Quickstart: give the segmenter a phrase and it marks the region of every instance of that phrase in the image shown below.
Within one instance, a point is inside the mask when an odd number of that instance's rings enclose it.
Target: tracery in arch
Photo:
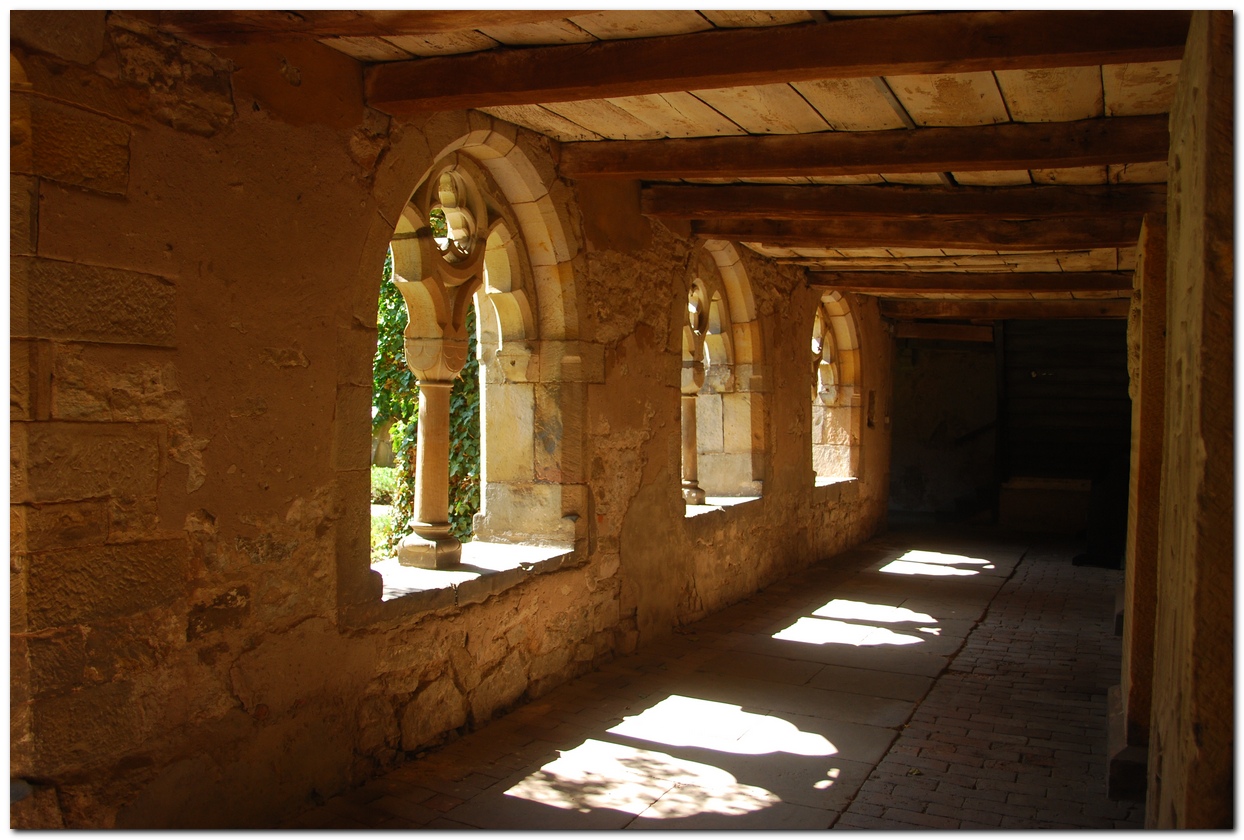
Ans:
[[[860,433],[859,348],[854,318],[847,301],[839,292],[826,292],[818,303],[813,316],[811,341],[812,389],[812,460],[818,483],[858,476],[859,467]]]
[[[688,274],[688,289],[698,300],[703,316],[701,331],[697,339],[697,359],[703,369],[703,380],[695,395],[695,443],[699,487],[709,496],[759,496],[762,488],[764,464],[764,369],[755,355],[760,343],[752,291],[737,252],[728,242],[710,241],[695,251]],[[684,343],[684,363],[689,358]],[[684,395],[687,391],[687,381],[684,375]]]
[[[560,496],[555,487],[538,487],[535,433],[540,425],[558,425],[556,402],[537,408],[539,309],[530,256],[522,237],[523,228],[491,174],[469,156],[458,151],[439,160],[404,207],[393,237],[395,284],[403,295],[409,316],[405,337],[407,363],[417,377],[420,393],[414,534],[400,545],[398,559],[405,564],[441,568],[457,564],[462,547],[448,534],[447,512],[449,387],[465,362],[468,345],[466,326],[468,308],[475,306],[481,386],[481,510],[475,519],[475,537],[519,542],[534,537],[573,540],[573,522],[563,523]]]

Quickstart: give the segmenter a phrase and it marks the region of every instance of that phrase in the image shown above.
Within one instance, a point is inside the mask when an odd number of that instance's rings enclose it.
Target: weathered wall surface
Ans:
[[[678,335],[674,327],[690,240],[637,216],[607,212],[628,193],[604,196],[557,181],[546,142],[471,114],[400,124],[363,106],[357,64],[315,44],[200,50],[157,33],[135,16],[13,13],[11,233],[11,774],[34,787],[13,809],[13,825],[91,827],[264,826],[570,677],[744,596],[785,572],[868,537],[883,516],[888,467],[889,339],[874,308],[859,306],[864,391],[875,391],[875,423],[862,424],[863,462],[857,483],[812,488],[806,341],[782,343],[780,324],[810,322],[814,301],[794,275],[746,257],[759,302],[767,370],[764,498],[746,508],[687,521],[679,497]],[[416,614],[355,609],[379,597],[367,564],[368,410],[378,276],[395,215],[440,151],[476,129],[507,136],[548,188],[546,200],[564,229],[550,273],[564,281],[560,319],[541,312],[549,332],[575,333],[586,373],[551,387],[575,449],[546,477],[564,482],[562,505],[576,516],[577,563],[476,603]]]
[[[1159,828],[1226,828],[1234,826],[1234,665],[1233,286],[1233,21],[1230,12],[1195,12],[1171,115],[1170,179],[1168,197],[1168,314],[1166,411],[1160,546],[1158,568],[1147,826]]]

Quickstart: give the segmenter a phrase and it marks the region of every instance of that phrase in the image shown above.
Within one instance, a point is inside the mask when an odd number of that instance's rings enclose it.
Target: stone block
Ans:
[[[729,453],[748,453],[763,448],[763,430],[760,425],[754,423],[753,396],[750,392],[724,394],[722,398],[723,406],[723,450]]]
[[[29,569],[27,577],[29,624],[32,631],[128,615],[170,604],[186,594],[190,568],[185,540],[177,539],[150,542],[33,553],[28,555]]]
[[[696,395],[696,444],[699,452],[720,452],[723,448],[723,399],[721,395],[715,393]]]
[[[75,11],[15,10],[10,13],[11,36],[13,41],[43,53],[48,53],[75,64],[88,65],[98,59],[104,50],[105,11]]]
[[[446,676],[424,688],[402,710],[400,725],[402,750],[414,751],[429,744],[438,737],[465,724],[467,717],[467,707],[465,699],[450,678]]]
[[[527,686],[527,675],[518,652],[511,652],[500,664],[485,676],[470,697],[471,708],[474,720],[478,724],[491,719],[497,711],[505,708],[521,697]]]
[[[83,685],[87,658],[85,638],[80,628],[72,628],[65,632],[42,636],[32,636],[28,641],[30,672],[30,690],[33,695],[38,696],[65,692]]]
[[[12,340],[10,344],[10,421],[30,420],[34,419],[34,399],[31,374],[31,357],[35,342]]]
[[[104,424],[36,423],[22,429],[21,437],[25,438],[26,486],[22,494],[13,493],[13,501],[51,502],[91,499],[109,496],[126,499],[154,498],[157,490],[160,461],[160,433],[158,427],[142,424]]]
[[[168,280],[131,271],[35,258],[16,257],[12,259],[11,328],[14,336],[172,347],[176,342],[175,288]]]
[[[485,440],[486,458],[484,467],[486,482],[500,482],[530,481],[534,478],[533,423],[535,400],[533,386],[517,384],[502,385],[484,385]]]
[[[109,533],[109,507],[105,502],[93,501],[32,506],[25,506],[25,524],[26,546],[24,550],[35,552],[80,546],[105,544]]]
[[[337,333],[338,385],[350,385],[371,388],[373,384],[373,364],[377,341],[377,336],[374,330],[355,328],[338,328]]]
[[[33,706],[32,725],[34,744],[31,770],[34,775],[50,777],[112,762],[136,746],[141,734],[141,716],[135,707],[133,687],[124,681],[86,688],[80,691],[36,701]]]
[[[36,253],[38,225],[38,182],[36,178],[14,174],[10,178],[10,255],[32,255]]]
[[[63,183],[111,194],[123,195],[128,191],[131,129],[125,123],[59,102],[30,96],[33,174]]]

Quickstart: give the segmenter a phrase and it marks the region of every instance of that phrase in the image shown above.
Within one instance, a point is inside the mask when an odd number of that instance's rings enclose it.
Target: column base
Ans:
[[[706,495],[703,489],[697,486],[683,486],[682,491],[682,495],[685,503],[695,505],[704,505],[706,502]]]
[[[415,534],[409,534],[399,543],[397,554],[398,561],[401,565],[429,569],[446,569],[458,567],[461,561],[461,542],[453,537],[432,540],[426,539]]]

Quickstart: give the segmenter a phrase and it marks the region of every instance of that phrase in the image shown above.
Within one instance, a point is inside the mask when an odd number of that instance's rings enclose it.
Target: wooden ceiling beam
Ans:
[[[577,179],[601,178],[655,180],[675,180],[685,178],[722,178],[872,175],[883,173],[1048,169],[1166,161],[1169,143],[1168,118],[1164,115],[1104,118],[1062,123],[1010,123],[984,126],[923,128],[915,130],[851,132],[632,141],[590,141],[561,144],[559,170],[565,176]]]
[[[1166,185],[1044,186],[989,188],[958,188],[895,186],[867,186],[673,185],[657,184],[643,187],[641,194],[642,213],[653,217],[687,219],[775,219],[811,221],[849,216],[887,216],[895,218],[961,218],[984,217],[1012,219],[1158,213],[1166,212]]]
[[[696,220],[691,222],[692,232],[702,238],[761,243],[773,246],[842,249],[865,248],[941,248],[1031,251],[1135,246],[1139,238],[1142,216],[1059,218],[1020,221],[993,219],[910,220],[879,217],[863,218],[851,217],[813,222],[761,220]]]
[[[1181,58],[1191,16],[1188,11],[1013,11],[1009,12],[963,12],[841,19],[822,24],[721,30],[664,37],[630,39],[427,58],[372,66],[366,76],[367,104],[392,114],[593,99],[820,79],[1044,68],[1161,61]]]
[[[884,272],[877,271],[837,272],[808,270],[808,283],[814,288],[865,293],[985,293],[1046,292],[1117,292],[1120,296],[1132,293],[1134,275],[1130,272]]]
[[[159,28],[199,43],[214,45],[225,45],[248,42],[346,37],[376,37],[410,35],[432,35],[491,26],[507,26],[561,19],[581,12],[558,10],[416,10],[339,11],[321,10],[283,11],[229,11],[225,10],[163,11],[159,13]]]
[[[879,308],[882,316],[895,320],[936,319],[980,320],[1025,320],[1127,318],[1131,303],[1129,298],[1097,300],[1052,300],[1038,301],[992,300],[988,301],[966,300],[879,300]]]
[[[932,323],[899,322],[895,328],[895,337],[901,339],[910,339],[975,342],[994,343],[994,330],[992,326],[963,325]]]

